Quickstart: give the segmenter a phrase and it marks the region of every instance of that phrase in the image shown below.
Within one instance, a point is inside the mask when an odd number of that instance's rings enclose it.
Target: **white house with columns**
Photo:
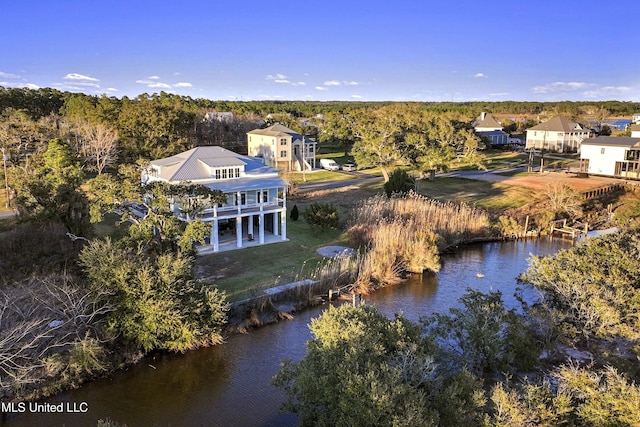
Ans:
[[[195,216],[186,214],[180,201],[176,199],[170,201],[172,211],[182,220],[191,221],[197,218],[212,225],[208,246],[200,248],[200,253],[208,251],[216,252],[283,241],[287,241],[286,232],[286,195],[287,183],[279,177],[278,170],[264,164],[263,159],[241,155],[218,146],[202,146],[165,158],[151,161],[150,166],[142,175],[143,183],[159,181],[175,184],[186,182],[203,185],[213,190],[221,190],[227,197],[226,203],[218,204],[202,199],[197,200],[202,207]],[[196,201],[188,200],[189,205]]]

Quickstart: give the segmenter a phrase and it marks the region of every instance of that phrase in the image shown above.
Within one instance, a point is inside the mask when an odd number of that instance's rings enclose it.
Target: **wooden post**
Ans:
[[[529,220],[529,216],[527,215],[526,217],[524,229],[524,235],[525,239],[527,237],[528,227]]]
[[[329,289],[328,293],[328,297],[329,301],[332,301],[333,293],[332,289]]]

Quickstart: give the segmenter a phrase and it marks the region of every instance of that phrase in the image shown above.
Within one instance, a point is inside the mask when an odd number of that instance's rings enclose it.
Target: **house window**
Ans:
[[[601,149],[601,154],[605,154],[605,149],[603,146]]]
[[[287,145],[287,140],[286,138],[282,138],[281,140],[280,138],[280,145]]]
[[[314,151],[314,147],[313,145],[309,145],[307,149],[308,154],[309,153],[313,153]]]
[[[227,169],[222,169],[222,179],[227,179]]]
[[[282,150],[280,153],[280,157],[282,158],[286,158],[287,156],[287,150]]]
[[[220,178],[221,180],[221,171],[220,169],[216,169],[215,172],[215,179],[219,180]]]
[[[235,168],[234,173],[235,173],[234,176],[235,178],[239,178],[240,176],[240,168]]]

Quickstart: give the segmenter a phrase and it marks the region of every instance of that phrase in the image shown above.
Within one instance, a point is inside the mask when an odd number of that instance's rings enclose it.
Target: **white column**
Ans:
[[[214,219],[212,223],[212,227],[211,231],[210,242],[213,246],[214,252],[218,252],[219,250],[219,230],[218,219]]]
[[[280,212],[281,226],[281,240],[283,240],[283,241],[287,239],[286,234],[286,220],[287,214],[286,209]]]
[[[274,212],[273,215],[273,234],[277,236],[278,234],[279,236],[279,223],[278,212]]]
[[[237,243],[237,247],[240,248],[242,247],[242,219],[240,216],[236,217],[236,229]]]
[[[259,242],[260,244],[264,244],[264,215],[262,212],[259,216]]]
[[[248,234],[249,234],[254,238],[255,238],[254,227],[254,216],[252,215],[250,215],[248,219]]]
[[[241,212],[241,204],[242,202],[241,197],[241,193],[239,190],[236,194],[237,202],[237,211],[239,215]]]

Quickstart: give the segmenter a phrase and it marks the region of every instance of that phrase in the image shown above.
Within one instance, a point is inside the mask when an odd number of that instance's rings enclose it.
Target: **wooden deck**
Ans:
[[[551,224],[550,234],[553,235],[556,233],[559,233],[563,235],[570,235],[573,239],[582,234],[586,235],[588,231],[588,224],[575,223],[571,226],[567,226],[567,219],[552,221]]]

